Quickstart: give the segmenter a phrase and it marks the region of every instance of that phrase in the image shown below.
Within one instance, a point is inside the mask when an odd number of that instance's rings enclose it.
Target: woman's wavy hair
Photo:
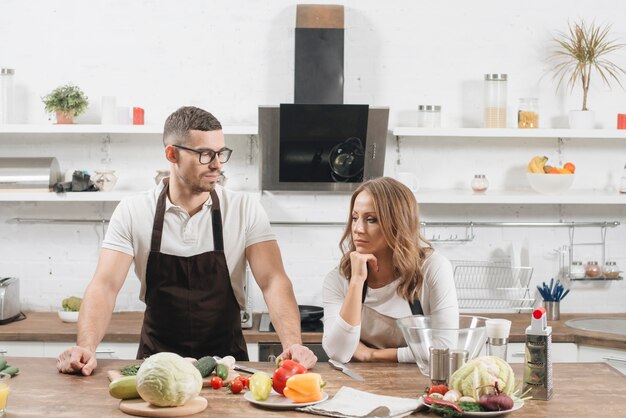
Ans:
[[[343,255],[340,264],[340,270],[349,281],[351,273],[350,253],[356,249],[352,236],[352,213],[357,195],[364,191],[368,192],[372,197],[379,224],[382,230],[383,236],[393,253],[394,277],[399,277],[398,294],[406,300],[413,302],[418,298],[423,280],[422,264],[432,250],[432,245],[421,233],[419,214],[419,207],[412,191],[406,186],[393,178],[381,177],[364,182],[352,194],[349,211],[348,221],[339,245]]]

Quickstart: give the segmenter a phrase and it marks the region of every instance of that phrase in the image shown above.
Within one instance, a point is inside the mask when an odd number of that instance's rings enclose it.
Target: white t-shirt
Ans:
[[[329,357],[344,363],[350,361],[360,341],[361,325],[352,326],[341,318],[340,311],[348,290],[348,281],[337,267],[326,276],[323,288],[324,325],[323,346]],[[423,268],[424,278],[420,294],[420,301],[424,315],[429,315],[443,328],[457,328],[459,312],[452,267],[449,261],[443,256],[434,252],[424,261]],[[384,315],[394,318],[399,318],[412,315],[409,303],[396,292],[400,280],[397,279],[385,286],[377,289],[369,289],[364,303],[369,307]],[[413,355],[408,346],[397,349],[398,362],[415,362]]]
[[[241,307],[245,307],[245,296],[244,289],[246,264],[245,251],[247,247],[257,243],[277,239],[271,230],[269,220],[259,201],[249,194],[229,190],[217,185],[216,190],[220,203],[223,228],[224,250],[234,292]],[[140,299],[145,302],[146,283],[145,278],[157,200],[164,186],[162,181],[157,187],[151,190],[122,200],[113,213],[102,247],[122,252],[134,257],[135,271],[141,283]],[[173,205],[167,196],[162,239],[160,252],[167,254],[186,257],[214,250],[211,211],[211,197],[206,201],[200,211],[191,217],[183,208]]]

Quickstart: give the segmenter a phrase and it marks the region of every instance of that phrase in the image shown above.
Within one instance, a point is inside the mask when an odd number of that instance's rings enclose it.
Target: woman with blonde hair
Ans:
[[[413,362],[414,358],[394,320],[411,315],[429,315],[437,328],[458,328],[459,312],[451,264],[446,258],[436,252],[420,231],[419,209],[414,195],[409,188],[392,178],[384,177],[363,182],[351,197],[349,220],[340,242],[343,255],[338,266],[326,276],[323,289],[324,321],[323,347],[330,358],[346,363],[352,359],[359,361]]]

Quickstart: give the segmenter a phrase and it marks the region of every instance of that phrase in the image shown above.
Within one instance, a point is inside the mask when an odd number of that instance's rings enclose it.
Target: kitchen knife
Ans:
[[[362,377],[357,373],[350,369],[344,364],[334,360],[330,359],[329,358],[328,362],[333,368],[342,372],[348,376],[358,381],[364,381],[364,378]]]
[[[259,372],[259,370],[250,367],[244,366],[240,366],[242,365],[235,364],[234,366],[234,370],[252,374]]]

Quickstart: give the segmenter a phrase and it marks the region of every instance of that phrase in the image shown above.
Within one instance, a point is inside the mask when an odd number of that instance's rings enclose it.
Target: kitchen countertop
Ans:
[[[89,377],[61,374],[57,372],[54,359],[13,357],[6,360],[20,368],[20,374],[10,381],[11,389],[7,406],[7,416],[12,418],[53,416],[58,417],[129,417],[118,409],[119,400],[109,397],[106,372],[133,363],[127,360],[99,360],[95,374]],[[527,401],[523,407],[509,416],[518,418],[563,417],[623,416],[626,396],[626,378],[610,366],[600,363],[575,364],[571,363],[559,363],[553,365],[554,383],[554,395],[550,401]],[[327,382],[325,390],[331,397],[344,385],[378,394],[407,397],[417,397],[428,384],[428,379],[419,373],[415,365],[383,363],[358,363],[350,366],[365,378],[365,382],[358,382],[322,363],[314,367],[313,371],[320,373]],[[241,394],[237,395],[230,394],[227,389],[214,390],[205,387],[200,394],[208,399],[208,408],[194,417],[245,417],[314,416],[294,411],[281,411],[262,409],[247,402]],[[270,372],[271,365],[266,363],[240,363]],[[522,365],[513,365],[517,380],[521,379]],[[411,415],[434,417],[438,415],[418,412]]]
[[[33,341],[74,342],[76,338],[76,323],[62,323],[55,312],[29,312],[25,320],[0,326],[0,341]],[[553,342],[566,342],[610,348],[626,349],[626,336],[604,333],[577,330],[566,326],[565,322],[570,319],[590,317],[615,317],[626,318],[626,312],[617,314],[561,314],[560,321],[550,321],[549,325],[553,327]],[[114,314],[103,341],[110,342],[138,342],[143,316],[143,312],[123,312]],[[478,315],[499,318],[505,318],[512,321],[510,337],[509,342],[525,342],[525,330],[530,322],[530,314],[486,314],[482,313]],[[244,330],[244,336],[247,343],[263,343],[279,342],[277,335],[273,332],[258,332],[260,314],[254,314],[253,328]],[[304,343],[321,343],[322,334],[318,332],[306,332],[302,334]]]

